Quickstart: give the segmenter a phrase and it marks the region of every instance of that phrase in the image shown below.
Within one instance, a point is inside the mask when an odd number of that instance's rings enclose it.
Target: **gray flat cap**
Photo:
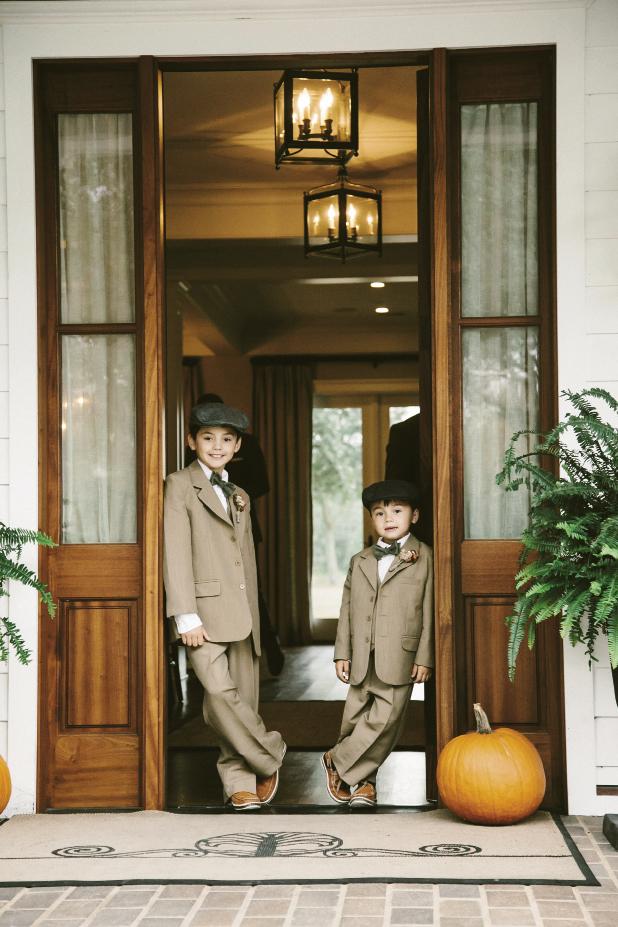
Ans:
[[[228,426],[240,434],[247,432],[249,425],[249,420],[243,412],[219,402],[210,402],[196,404],[191,410],[189,422],[189,428],[198,428],[212,426]]]
[[[377,503],[387,502],[395,500],[409,503],[415,509],[419,504],[419,493],[416,485],[410,482],[402,480],[385,480],[372,484],[362,490],[362,501],[365,508],[371,511],[371,506]]]

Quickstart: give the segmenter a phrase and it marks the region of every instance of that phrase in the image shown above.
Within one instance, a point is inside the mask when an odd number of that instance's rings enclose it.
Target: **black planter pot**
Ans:
[[[618,667],[612,669],[612,675],[614,690],[615,699],[618,706]]]

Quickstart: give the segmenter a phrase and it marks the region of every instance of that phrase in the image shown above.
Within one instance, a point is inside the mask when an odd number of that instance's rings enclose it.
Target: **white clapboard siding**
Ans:
[[[586,225],[586,329],[585,369],[587,385],[600,385],[618,396],[618,3],[614,0],[597,0],[586,9],[586,33],[585,205]],[[593,664],[594,708],[597,778],[598,785],[618,786],[618,709],[615,702],[607,649],[604,642],[598,646],[598,663]]]

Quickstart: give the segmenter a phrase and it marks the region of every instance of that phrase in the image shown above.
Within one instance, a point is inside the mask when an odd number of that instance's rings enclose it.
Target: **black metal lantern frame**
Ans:
[[[274,88],[275,161],[277,169],[283,163],[319,164],[330,163],[334,160],[344,165],[351,157],[358,155],[358,71],[354,69],[348,72],[320,70],[285,70]],[[318,92],[318,87],[326,82],[337,83],[341,87],[349,84],[349,121],[344,135],[336,119],[329,117],[327,108],[319,115],[311,112],[311,107],[301,113],[294,109],[294,86],[295,80],[309,83],[315,81],[314,94]]]
[[[382,255],[382,194],[376,188],[352,182],[348,179],[345,167],[341,167],[337,181],[304,193],[304,237],[306,257],[313,254],[336,258],[345,262],[349,258],[368,253]]]

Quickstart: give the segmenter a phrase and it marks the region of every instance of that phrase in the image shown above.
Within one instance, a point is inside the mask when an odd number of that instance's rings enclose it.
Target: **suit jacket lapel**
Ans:
[[[383,584],[403,570],[415,565],[413,561],[402,561],[399,556],[394,559],[382,582]],[[419,541],[411,534],[401,550],[414,550],[418,554],[420,547]]]
[[[359,564],[360,568],[370,583],[374,591],[377,587],[378,581],[377,560],[370,549],[369,551],[363,551],[359,556]]]
[[[193,486],[198,490],[197,494],[199,499],[206,507],[227,524],[230,524],[230,518],[224,510],[220,501],[212,485],[196,459],[189,467]]]

